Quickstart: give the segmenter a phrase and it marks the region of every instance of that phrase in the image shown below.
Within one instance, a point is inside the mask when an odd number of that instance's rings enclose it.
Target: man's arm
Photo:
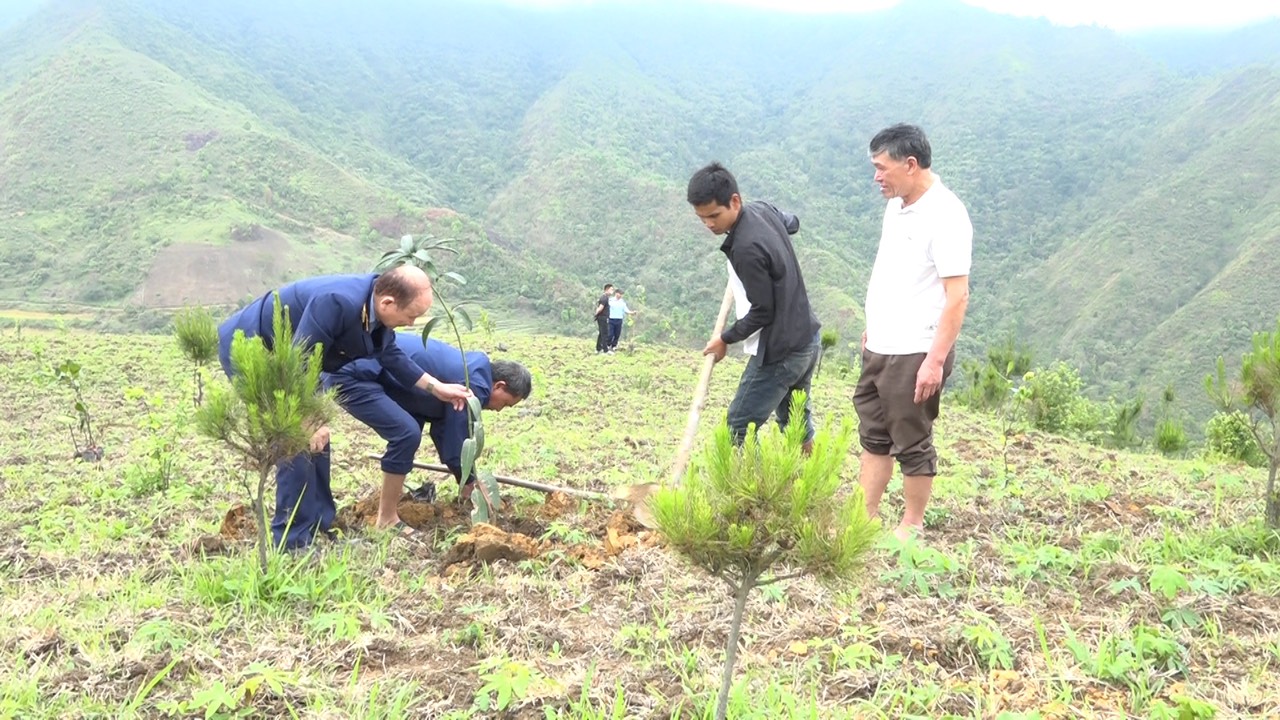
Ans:
[[[915,391],[915,401],[918,405],[938,392],[942,384],[944,364],[958,337],[966,312],[969,295],[968,275],[942,278],[946,300],[938,325],[933,343],[918,373]]]

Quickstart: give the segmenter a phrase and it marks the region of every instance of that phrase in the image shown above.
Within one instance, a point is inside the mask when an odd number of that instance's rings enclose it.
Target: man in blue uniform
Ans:
[[[339,371],[326,377],[326,384],[337,388],[339,403],[354,417],[376,431],[388,444],[382,460],[383,481],[377,526],[386,527],[400,524],[397,508],[405,480],[421,443],[424,425],[430,424],[430,436],[441,460],[461,483],[460,496],[467,498],[474,487],[474,477],[461,480],[461,456],[463,443],[469,436],[469,412],[405,386],[376,359],[370,358],[350,363]],[[467,352],[464,365],[463,355],[457,348],[433,339],[424,342],[419,335],[401,334],[396,341],[412,362],[441,381],[461,383],[469,381],[471,390],[484,409],[496,411],[513,406],[530,395],[532,382],[530,372],[520,363],[503,360],[492,361],[482,352]],[[427,482],[415,495],[428,498],[434,497],[434,483]]]
[[[286,306],[296,342],[307,348],[321,343],[323,371],[331,373],[360,358],[377,358],[405,387],[417,389],[462,410],[470,393],[464,385],[441,382],[410,360],[396,345],[394,328],[411,324],[430,309],[432,301],[431,282],[423,271],[412,266],[400,266],[382,274],[322,276],[302,280],[279,289],[280,302]],[[318,532],[327,531],[337,513],[329,485],[330,448],[328,427],[319,427],[311,439],[311,451],[282,462],[277,468],[277,505],[272,525],[275,542],[290,547],[306,546]],[[248,337],[261,337],[269,349],[274,345],[272,322],[276,291],[260,297],[225,320],[219,328],[219,357],[225,373],[233,375],[229,349],[238,330]],[[300,525],[299,518],[313,519]]]

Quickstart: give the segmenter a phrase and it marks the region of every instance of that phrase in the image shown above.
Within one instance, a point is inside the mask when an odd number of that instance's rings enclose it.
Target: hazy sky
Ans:
[[[1158,0],[962,0],[968,4],[1000,13],[1031,17],[1043,17],[1062,25],[1096,24],[1123,31],[1163,28],[1222,28],[1236,26],[1263,19],[1280,17],[1280,0],[1178,0],[1163,3]],[[896,4],[899,0],[709,0],[712,2],[770,8],[809,13],[854,12],[887,8]],[[611,0],[505,0],[512,5],[554,7],[608,4]]]

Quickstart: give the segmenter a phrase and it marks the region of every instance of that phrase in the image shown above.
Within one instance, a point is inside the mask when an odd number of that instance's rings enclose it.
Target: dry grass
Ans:
[[[242,541],[217,539],[225,514],[245,497],[231,462],[189,427],[191,379],[168,338],[23,332],[0,342],[0,625],[0,717],[203,716],[220,686],[234,703],[261,717],[607,717],[618,702],[622,717],[700,717],[717,682],[731,608],[725,588],[685,567],[653,538],[605,506],[571,502],[549,508],[537,494],[518,492],[500,527],[528,536],[533,558],[484,564],[456,551],[467,522],[443,502],[418,521],[429,541],[412,544],[361,528],[378,474],[364,453],[382,450],[375,435],[345,419],[335,428],[335,490],[355,543],[276,561],[271,588],[256,587],[253,556]],[[1055,437],[1021,433],[1010,443],[1008,476],[995,423],[949,406],[939,427],[942,471],[922,547],[881,549],[863,575],[835,588],[802,579],[754,596],[748,609],[733,708],[737,717],[996,717],[1005,711],[1052,717],[1158,717],[1162,706],[1194,712],[1202,701],[1222,718],[1280,715],[1280,576],[1276,540],[1257,528],[1259,476],[1250,470],[1102,450]],[[584,341],[502,335],[508,355],[535,368],[535,398],[488,421],[487,467],[504,474],[596,490],[662,477],[680,433],[699,358],[661,348],[598,358]],[[75,462],[61,416],[69,414],[66,391],[34,380],[40,365],[69,357],[80,360],[108,456],[98,465]],[[1172,645],[1132,667],[1092,663],[1071,650],[1072,634],[1088,652],[1140,636],[1142,626]],[[851,383],[830,363],[814,389],[819,420],[850,416]],[[714,377],[708,419],[728,404],[737,370],[728,364]],[[1188,584],[1167,597],[1151,579],[1158,568],[1174,569]],[[159,457],[173,461],[168,489],[146,488]],[[473,709],[504,686],[519,687],[502,711]]]

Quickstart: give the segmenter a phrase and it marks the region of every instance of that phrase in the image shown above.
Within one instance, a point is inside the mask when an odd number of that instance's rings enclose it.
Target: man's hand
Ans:
[[[708,342],[701,353],[704,355],[712,355],[716,364],[724,358],[727,351],[727,345],[720,337],[716,337]]]
[[[466,405],[466,399],[474,394],[466,386],[454,383],[435,383],[431,390],[431,394],[438,399],[452,405],[454,409],[460,411],[464,409]]]
[[[914,401],[917,405],[922,403],[940,391],[943,379],[943,361],[933,361],[927,356],[918,371],[914,395]]]
[[[312,453],[321,453],[330,440],[331,433],[327,425],[322,425],[312,435],[309,446]]]

